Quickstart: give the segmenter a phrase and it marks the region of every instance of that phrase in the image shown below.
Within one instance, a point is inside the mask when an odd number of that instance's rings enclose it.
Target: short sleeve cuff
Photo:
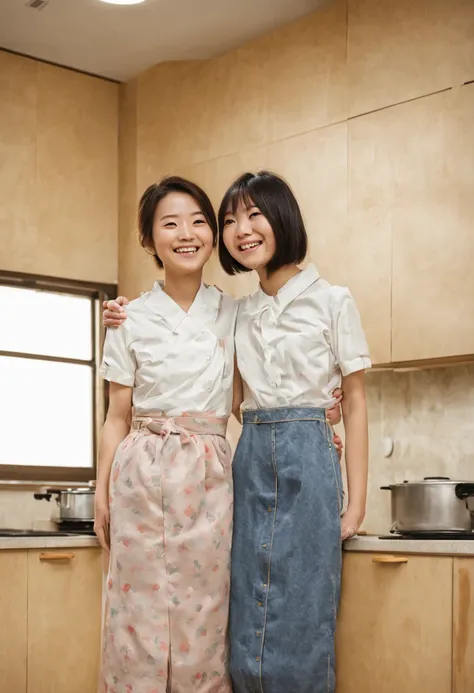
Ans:
[[[362,356],[349,361],[345,361],[339,364],[340,369],[343,376],[347,376],[353,373],[363,370],[370,369],[372,365],[370,358]]]
[[[102,365],[99,370],[99,373],[101,377],[108,381],[117,383],[124,386],[133,387],[135,382],[135,377],[116,368],[104,365]]]

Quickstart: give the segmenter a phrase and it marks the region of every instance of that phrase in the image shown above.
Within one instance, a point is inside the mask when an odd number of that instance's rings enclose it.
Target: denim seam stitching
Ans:
[[[267,589],[265,597],[264,622],[263,621],[262,637],[261,652],[259,666],[259,678],[261,693],[264,693],[262,675],[263,677],[263,657],[265,641],[268,608],[268,604],[271,582],[271,561],[277,510],[278,500],[278,478],[276,462],[276,436],[275,427],[272,425],[272,464],[274,473],[275,489],[275,500],[273,512],[271,536],[268,558],[267,579]]]

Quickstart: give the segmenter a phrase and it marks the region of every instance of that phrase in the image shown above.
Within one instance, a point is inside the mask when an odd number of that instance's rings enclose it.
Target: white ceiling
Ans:
[[[161,61],[209,58],[227,52],[251,39],[308,14],[322,4],[326,0],[146,0],[141,5],[123,6],[107,4],[98,0],[50,0],[43,10],[36,10],[27,6],[27,0],[0,0],[0,47],[30,56],[120,81],[124,81]]]

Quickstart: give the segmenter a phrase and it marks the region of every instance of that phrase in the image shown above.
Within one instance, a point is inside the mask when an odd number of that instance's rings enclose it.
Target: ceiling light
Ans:
[[[145,1],[146,0],[101,0],[101,1],[109,4],[124,5],[133,5],[141,3]]]

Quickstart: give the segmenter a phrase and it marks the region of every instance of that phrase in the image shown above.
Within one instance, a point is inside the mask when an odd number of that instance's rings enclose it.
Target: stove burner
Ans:
[[[58,535],[63,533],[68,534],[95,535],[93,527],[94,523],[93,521],[79,521],[61,520],[55,522],[58,526]]]

